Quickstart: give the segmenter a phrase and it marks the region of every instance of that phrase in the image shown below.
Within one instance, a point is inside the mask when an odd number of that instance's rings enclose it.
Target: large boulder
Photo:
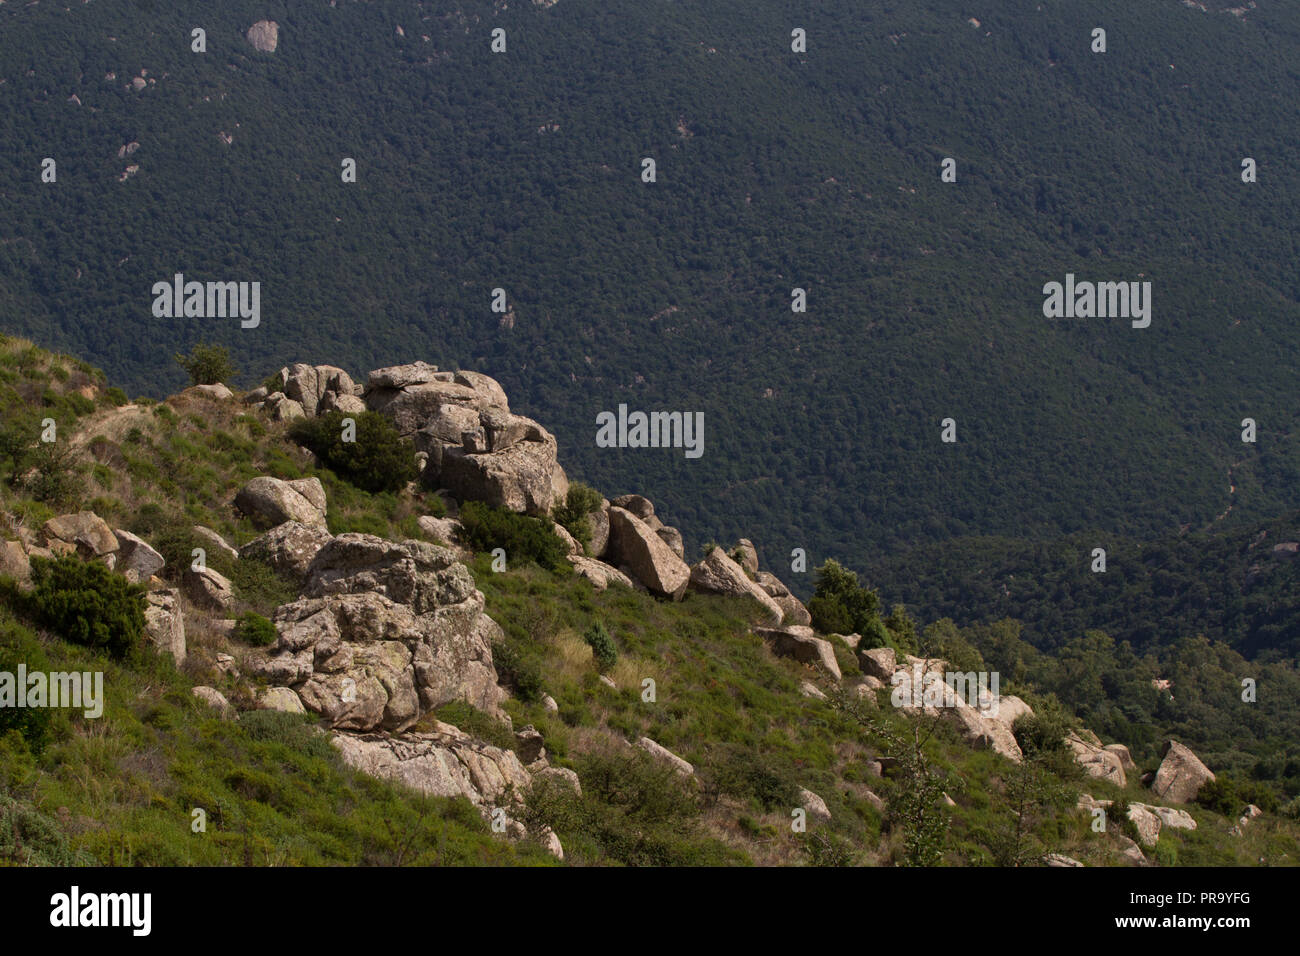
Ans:
[[[784,623],[790,625],[811,625],[810,613],[802,602],[790,592],[784,584],[770,572],[760,571],[753,576],[755,581],[775,602],[782,610]]]
[[[1107,744],[1103,749],[1112,753],[1119,759],[1121,765],[1126,772],[1132,771],[1138,769],[1131,756],[1129,749],[1124,744]]]
[[[307,707],[341,729],[401,731],[413,725],[422,713],[454,700],[462,700],[490,714],[498,714],[504,693],[498,686],[490,647],[502,632],[484,612],[484,600],[469,572],[449,550],[423,541],[390,542],[372,535],[343,534],[321,546],[308,569],[301,599],[279,608],[274,617],[279,640],[254,667],[262,675],[295,687]]]
[[[818,638],[810,627],[802,626],[756,627],[752,631],[767,642],[775,654],[792,658],[800,662],[817,666],[825,670],[837,681],[841,679],[842,675],[831,644],[822,638]]]
[[[67,514],[47,520],[42,527],[42,535],[53,551],[59,551],[52,546],[53,542],[62,542],[86,558],[102,558],[115,553],[118,549],[118,541],[111,528],[95,512],[83,511],[75,514]]]
[[[165,561],[161,554],[144,541],[135,535],[119,528],[114,533],[118,546],[118,559],[114,569],[136,582],[146,581],[163,568]]]
[[[885,647],[865,649],[859,646],[857,653],[859,665],[863,673],[884,681],[888,682],[897,669],[896,650],[891,647]]]
[[[754,581],[750,579],[739,565],[735,562],[719,547],[715,547],[690,571],[690,586],[694,591],[737,597],[747,597],[759,606],[763,623],[772,626],[780,625],[784,618],[784,612],[774,599]]]
[[[1114,752],[1104,749],[1095,735],[1087,731],[1075,732],[1071,731],[1064,739],[1065,744],[1072,751],[1076,761],[1089,776],[1109,780],[1122,788],[1127,784],[1124,768],[1120,759]]]
[[[946,678],[947,662],[935,659],[909,658],[909,666],[900,668],[891,678],[891,703],[905,714],[938,716],[953,724],[964,741],[977,749],[989,749],[1018,764],[1024,757],[1010,727],[1010,722],[1001,719],[1004,710],[990,699],[978,700],[979,706],[971,705]],[[1009,705],[1005,713],[1009,716],[1016,708]],[[932,662],[937,666],[928,669],[922,665]],[[1019,698],[1006,698],[1015,702]]]
[[[330,403],[335,404],[338,396],[344,395],[354,399],[359,390],[347,372],[340,368],[325,365],[315,366],[298,363],[281,370],[284,394],[301,405],[306,416],[316,416],[319,412],[329,410],[320,408],[327,396],[336,396]],[[360,403],[358,398],[358,402],[364,410],[364,403]]]
[[[514,752],[491,746],[465,734],[452,725],[436,722],[433,732],[406,734],[401,736],[336,734],[330,739],[349,766],[375,777],[403,785],[426,796],[467,798],[486,815],[498,807],[517,808],[531,787],[530,775]]]
[[[187,652],[184,619],[179,600],[179,592],[174,589],[160,589],[147,592],[144,611],[145,633],[157,651],[171,654],[177,666],[185,662]]]
[[[586,517],[591,533],[591,540],[587,550],[588,556],[594,558],[603,558],[607,552],[610,533],[609,516],[604,508],[591,511]]]
[[[229,609],[234,601],[233,583],[223,575],[208,566],[199,570],[189,567],[182,574],[182,589],[191,602],[197,606],[212,611],[223,612]]]
[[[651,528],[630,512],[620,507],[611,506],[609,513],[611,531],[609,553],[612,557],[611,564],[630,567],[633,576],[655,594],[681,600],[691,577],[691,569]]]
[[[738,563],[751,575],[757,575],[759,564],[755,546],[749,539],[740,538],[734,551],[738,554]]]
[[[558,447],[553,435],[536,423],[518,416],[509,416],[516,424],[523,423],[524,428],[494,437],[490,435],[482,441],[466,440],[460,447],[446,446],[442,450],[437,479],[458,499],[482,501],[494,506],[532,515],[544,515],[567,494],[568,483],[558,462]]]
[[[627,494],[615,498],[611,501],[612,506],[624,509],[643,521],[648,521],[655,517],[654,505],[650,500],[639,494]]]
[[[574,567],[575,572],[578,576],[588,579],[597,591],[603,591],[612,583],[616,583],[628,588],[633,589],[633,581],[617,569],[596,559],[578,555],[570,555],[567,559]]]
[[[304,579],[313,560],[322,547],[333,538],[327,530],[293,521],[288,521],[273,528],[241,547],[238,552],[239,557],[264,562],[280,572],[300,580]]]
[[[254,520],[267,526],[274,526],[293,521],[311,527],[326,529],[326,495],[318,478],[312,478],[289,481],[265,476],[253,479],[240,490],[233,501],[237,509]]]
[[[1162,761],[1150,788],[1167,802],[1178,804],[1192,802],[1203,784],[1214,781],[1216,777],[1189,748],[1170,739],[1164,746]]]

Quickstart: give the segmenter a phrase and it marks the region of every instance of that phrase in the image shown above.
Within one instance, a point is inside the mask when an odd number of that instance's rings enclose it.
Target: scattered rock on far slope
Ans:
[[[248,30],[246,36],[247,41],[257,50],[270,53],[275,52],[278,46],[278,36],[279,26],[277,22],[272,20],[258,20]]]

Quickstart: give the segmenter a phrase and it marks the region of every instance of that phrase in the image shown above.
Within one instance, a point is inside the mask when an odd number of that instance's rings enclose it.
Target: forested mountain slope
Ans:
[[[1145,538],[1222,523],[1267,519],[1296,503],[1297,205],[1300,7],[1267,0],[1240,14],[1176,2],[869,2],[808,8],[774,0],[504,4],[226,2],[220,5],[5,3],[0,17],[0,325],[92,359],[132,392],[161,397],[183,384],[169,356],[201,339],[227,344],[250,376],[288,361],[328,361],[358,371],[419,357],[494,375],[518,407],[554,429],[571,472],[611,492],[650,492],[673,522],[724,540],[759,526],[773,564],[796,546],[856,564],[919,541],[971,534],[1047,536],[1093,528]],[[705,454],[596,448],[594,417],[619,406],[705,412]],[[261,282],[262,316],[256,329],[230,319],[153,318],[151,286],[181,271],[188,279]],[[1042,286],[1069,273],[1090,281],[1152,281],[1152,321],[1044,318]],[[263,17],[281,25],[275,53],[253,50],[244,32]],[[1258,420],[1259,443],[1241,443],[1241,418]],[[490,311],[492,289],[506,289],[509,317]],[[956,419],[958,443],[940,442],[941,419]],[[1242,158],[1258,161],[1258,183],[1241,182]],[[808,312],[791,312],[792,288],[807,289]],[[57,183],[39,181],[44,157],[57,160]],[[940,182],[943,158],[957,160],[957,182]],[[642,158],[657,160],[657,182],[641,182]],[[207,53],[191,52],[193,27],[206,29]],[[807,30],[807,53],[791,52],[793,28]],[[342,159],[357,160],[357,182],[341,182]],[[1095,26],[1107,29],[1106,53],[1090,50]],[[506,53],[490,52],[495,27],[507,31]]]

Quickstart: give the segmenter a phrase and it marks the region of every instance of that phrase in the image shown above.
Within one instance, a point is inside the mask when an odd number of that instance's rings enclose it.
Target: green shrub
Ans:
[[[504,549],[508,561],[514,564],[531,561],[548,570],[559,570],[567,566],[565,545],[546,522],[501,508],[496,508],[481,502],[466,502],[461,508],[459,517],[464,529],[464,540],[474,551],[488,552],[497,548]]]
[[[598,621],[589,627],[583,634],[584,641],[592,648],[594,659],[600,672],[605,674],[612,669],[617,661],[617,648],[612,638],[608,633],[602,623]]]
[[[119,387],[110,387],[105,393],[105,399],[111,404],[118,407],[128,404],[128,397],[124,390]]]
[[[603,499],[598,491],[580,482],[571,482],[564,503],[555,507],[552,514],[553,518],[571,534],[583,547],[585,552],[590,547],[592,530],[587,516],[599,508]]]
[[[0,627],[0,672],[16,674],[19,665],[24,664],[29,671],[47,671],[51,669],[41,646],[29,632],[10,620]],[[52,709],[43,707],[1,707],[0,712],[0,739],[9,731],[16,731],[23,739],[32,756],[40,756],[49,742]]]
[[[378,413],[368,411],[354,414],[333,411],[319,417],[294,421],[289,431],[290,438],[312,451],[323,465],[358,488],[374,493],[399,491],[418,475],[414,446],[408,439],[403,438],[389,419]],[[354,441],[344,441],[344,419],[351,419],[355,426]]]
[[[189,355],[176,354],[175,359],[187,372],[193,385],[217,384],[231,379],[236,373],[231,363],[228,350],[222,346],[200,343],[194,346]]]
[[[261,647],[269,646],[277,640],[278,634],[274,624],[268,619],[259,614],[250,611],[244,613],[239,617],[233,630],[233,635],[235,639],[252,646]]]
[[[13,588],[7,596],[13,605],[35,621],[69,642],[104,649],[117,658],[125,658],[138,646],[144,630],[145,589],[112,572],[102,564],[67,556],[52,560],[36,557],[31,558],[32,591],[25,595]]]
[[[872,621],[878,620],[879,599],[875,591],[860,587],[856,573],[846,569],[833,560],[828,560],[817,570],[814,595],[807,605],[815,629],[823,633],[860,633],[866,638]]]
[[[511,639],[492,644],[494,666],[501,680],[509,686],[521,701],[530,702],[539,700],[542,695],[543,682],[540,665],[536,655],[521,648],[519,644]]]

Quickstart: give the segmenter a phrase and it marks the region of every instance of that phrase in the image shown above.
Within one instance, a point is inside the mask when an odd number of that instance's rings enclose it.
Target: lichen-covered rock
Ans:
[[[531,787],[531,777],[514,752],[494,747],[466,735],[450,724],[437,723],[433,732],[405,734],[400,736],[336,734],[330,739],[349,766],[375,777],[404,785],[426,796],[454,797],[463,796],[486,814],[496,807],[514,808],[518,806]]]
[[[184,664],[187,654],[184,619],[179,600],[179,592],[173,589],[160,589],[147,592],[144,613],[146,635],[157,650],[171,654],[177,666]]]
[[[319,527],[310,526],[294,521],[288,521],[275,527],[249,542],[239,549],[238,554],[240,558],[256,560],[266,563],[278,571],[302,581],[306,576],[311,563],[322,547],[333,538],[329,532]]]
[[[488,713],[497,714],[504,693],[498,686],[490,645],[502,635],[494,622],[484,612],[484,600],[468,570],[447,549],[421,541],[390,542],[372,535],[342,534],[323,544],[309,566],[301,598],[276,610],[278,641],[256,665],[257,672],[294,687],[310,710],[324,715],[335,728],[363,730],[385,729],[400,731],[412,726],[422,713],[454,700],[462,700]]]
[[[326,517],[327,503],[324,490],[318,478],[301,479],[290,481],[264,476],[253,479],[241,489],[235,497],[234,504],[244,514],[266,526],[275,526],[292,521],[311,527],[327,529]]]

